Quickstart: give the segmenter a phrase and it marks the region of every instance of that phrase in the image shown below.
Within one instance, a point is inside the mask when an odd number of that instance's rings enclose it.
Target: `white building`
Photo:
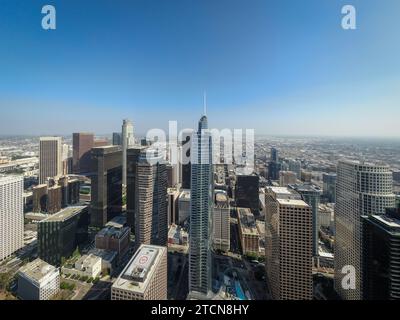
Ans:
[[[379,215],[385,213],[385,208],[390,208],[395,206],[395,196],[393,193],[393,177],[389,167],[382,165],[369,164],[355,161],[339,161],[337,172],[335,215],[335,232],[336,234],[334,252],[335,252],[335,279],[334,283],[336,292],[345,300],[362,300],[362,253],[363,249],[362,244],[362,234],[361,215]],[[348,273],[342,271],[345,266],[353,267],[355,272],[355,289],[347,289],[342,286],[343,277]]]
[[[0,261],[8,257],[16,251],[23,247],[24,220],[23,209],[23,177],[17,176],[0,176]]]
[[[81,272],[80,273],[80,274],[88,277],[95,278],[99,276],[102,270],[102,259],[99,257],[93,254],[88,254],[90,255],[85,255],[79,258],[75,263],[75,269]]]
[[[148,245],[141,245],[112,286],[111,291],[111,300],[167,300],[167,248],[158,246]]]
[[[123,119],[122,132],[122,141],[123,161],[122,159],[123,165],[123,185],[126,186],[127,182],[127,149],[133,147],[135,144],[134,132],[133,125],[131,121],[127,119],[125,119],[124,121]]]
[[[40,259],[37,259],[27,264],[20,269],[18,273],[18,296],[24,300],[48,300],[58,293],[60,289],[60,274],[58,269]]]

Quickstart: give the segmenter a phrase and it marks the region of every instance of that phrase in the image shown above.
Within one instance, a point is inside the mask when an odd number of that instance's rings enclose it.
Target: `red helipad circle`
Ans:
[[[139,259],[139,263],[141,264],[145,264],[148,260],[148,257],[147,256],[143,256]]]

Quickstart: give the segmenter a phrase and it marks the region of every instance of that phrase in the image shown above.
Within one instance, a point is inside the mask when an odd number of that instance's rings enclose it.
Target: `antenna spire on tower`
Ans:
[[[207,114],[207,100],[206,91],[204,91],[203,101],[204,113],[205,117]]]

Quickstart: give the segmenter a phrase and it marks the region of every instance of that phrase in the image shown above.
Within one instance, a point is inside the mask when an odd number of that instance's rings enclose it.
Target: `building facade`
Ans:
[[[40,259],[36,259],[20,268],[18,272],[18,297],[24,300],[49,300],[57,294],[60,290],[60,273],[57,268]]]
[[[134,131],[132,122],[130,120],[126,119],[124,121],[123,119],[122,132],[122,163],[123,171],[122,182],[123,186],[127,186],[127,150],[135,145]]]
[[[73,172],[76,174],[82,174],[89,173],[91,169],[91,150],[94,146],[94,133],[84,133],[73,133]]]
[[[4,260],[16,251],[23,247],[24,243],[24,218],[23,205],[23,176],[0,176],[0,261]]]
[[[334,282],[336,291],[343,300],[361,300],[363,295],[362,282],[363,277],[362,272],[362,261],[363,241],[361,220],[361,216],[376,215],[380,215],[384,214],[386,208],[393,208],[395,205],[395,196],[393,193],[393,187],[392,174],[388,167],[384,165],[378,165],[352,161],[344,161],[339,161],[337,172],[337,180],[335,214],[335,230],[336,234],[334,250],[335,254],[335,278]],[[343,271],[348,265],[355,269],[355,288],[346,289],[342,284],[343,277],[347,274]]]
[[[63,172],[63,167],[62,163],[63,159],[62,144],[62,137],[41,137],[39,143],[39,183],[42,184],[46,183],[47,179],[59,176],[61,176]]]
[[[212,264],[211,257],[212,235],[212,212],[213,190],[212,141],[210,132],[208,130],[208,121],[206,115],[199,120],[198,131],[192,135],[191,158],[191,199],[190,204],[191,208],[190,212],[189,257],[189,294],[207,296],[211,290],[211,268]]]
[[[121,213],[122,209],[122,151],[120,146],[106,146],[106,147],[92,148],[92,168],[93,174],[91,184],[91,225],[94,227],[101,228],[110,220]]]
[[[267,279],[268,285],[271,291],[272,298],[276,300],[313,300],[312,264],[312,211],[310,206],[302,200],[300,195],[287,188],[279,187],[267,187],[266,190],[265,245],[266,267]]]
[[[214,249],[219,250],[226,252],[230,251],[230,209],[229,200],[225,191],[219,191],[215,190],[214,198],[213,215],[213,243]]]

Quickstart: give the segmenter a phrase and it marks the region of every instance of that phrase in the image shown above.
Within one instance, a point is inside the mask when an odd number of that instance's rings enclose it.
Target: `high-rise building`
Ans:
[[[190,189],[191,187],[191,165],[190,161],[191,157],[191,143],[192,145],[191,137],[192,139],[191,135],[192,134],[187,131],[185,131],[182,143],[182,147],[179,150],[181,151],[180,162],[180,175],[182,182],[182,188],[185,189]]]
[[[213,209],[213,245],[215,249],[227,252],[230,248],[230,209],[229,200],[226,191],[219,190],[215,190],[215,199]]]
[[[137,178],[137,167],[139,160],[140,155],[144,147],[140,146],[136,146],[138,147],[127,149],[127,177],[126,196],[126,200],[127,204],[126,208],[127,212],[127,222],[130,227],[132,232],[135,233],[135,209],[137,194],[137,187],[136,185],[138,181]]]
[[[162,246],[167,245],[168,240],[167,193],[167,178],[166,165],[162,158],[158,154],[157,150],[144,149],[140,154],[137,165],[136,177],[137,179],[135,187],[135,242],[137,246],[144,244],[160,245]],[[126,196],[131,196],[131,192]]]
[[[47,190],[47,213],[52,214],[56,213],[60,211],[62,207],[62,190],[61,186],[55,185],[56,186],[49,187]]]
[[[334,203],[336,200],[336,174],[331,173],[331,174],[324,173],[323,176],[323,195],[325,199],[329,202]]]
[[[400,257],[400,207],[395,209],[388,209],[384,215],[371,215],[362,217],[363,231],[363,299],[368,300],[400,300],[400,269],[399,265]]]
[[[111,291],[111,300],[167,300],[167,248],[165,247],[150,245],[141,245],[112,286]]]
[[[303,201],[298,193],[283,187],[266,187],[266,203],[265,232],[266,233],[265,246],[267,282],[271,291],[272,298],[276,300],[311,300],[313,296],[312,267],[312,214],[311,207]]]
[[[122,132],[122,163],[123,171],[122,182],[123,186],[127,186],[127,150],[132,147],[134,146],[135,142],[134,136],[133,125],[131,121],[126,119],[124,121],[123,119]]]
[[[363,241],[361,220],[361,216],[377,215],[381,215],[385,213],[385,209],[394,207],[395,203],[395,196],[393,193],[393,185],[392,174],[388,166],[371,164],[360,162],[343,160],[339,162],[337,169],[337,180],[335,214],[335,230],[336,234],[334,251],[335,253],[335,275],[334,282],[336,291],[342,299],[349,300],[359,300],[363,298],[362,269],[362,263]],[[343,286],[342,281],[347,272],[346,272],[348,265],[355,269],[355,289],[351,287]]]
[[[315,257],[319,255],[319,220],[318,222],[319,215],[319,211],[320,197],[323,191],[319,187],[309,183],[305,183],[301,184],[293,184],[289,185],[289,188],[295,190],[301,195],[303,200],[312,208],[313,242],[313,256]]]
[[[289,162],[289,171],[296,173],[297,178],[300,179],[301,177],[301,161],[297,160],[290,159]]]
[[[18,297],[24,300],[49,300],[55,296],[60,290],[60,273],[57,268],[40,259],[36,259],[20,268],[18,272]]]
[[[208,130],[208,121],[205,115],[200,120],[198,126],[198,131],[192,135],[191,158],[191,205],[190,218],[189,273],[189,295],[194,296],[207,296],[211,291],[211,268],[212,264],[211,257],[212,233],[212,213],[213,191],[212,148],[212,141],[210,132]]]
[[[274,147],[271,147],[270,152],[271,152],[270,157],[271,161],[274,162],[278,162],[279,160],[278,150]]]
[[[237,173],[235,191],[235,196],[236,206],[244,208],[250,208],[254,215],[259,215],[259,176],[255,174],[250,175],[246,174]]]
[[[40,258],[48,263],[56,266],[60,265],[62,258],[68,258],[82,241],[86,241],[87,230],[89,221],[88,212],[88,208],[85,206],[79,206],[77,207],[69,207],[62,210],[57,213],[50,216],[38,223],[38,235],[37,239],[38,243],[38,253]]]
[[[76,174],[82,174],[89,173],[91,168],[91,150],[94,146],[94,133],[84,133],[73,133],[73,172]]]
[[[113,145],[118,145],[122,146],[122,134],[119,132],[114,132],[112,136]]]
[[[93,175],[91,183],[91,225],[95,227],[101,228],[110,220],[121,213],[122,209],[122,152],[120,146],[106,146],[105,147],[92,148],[92,169]]]
[[[33,195],[33,212],[38,213],[47,212],[47,184],[40,184],[40,185],[33,187],[32,191]]]
[[[39,144],[39,183],[42,184],[46,183],[46,179],[56,177],[62,175],[63,168],[62,161],[62,137],[41,137]]]
[[[282,187],[286,187],[291,184],[295,184],[297,180],[297,174],[291,171],[280,171],[279,174],[279,185]]]
[[[24,243],[23,239],[24,229],[23,195],[23,176],[0,176],[0,261],[4,260],[16,251],[23,247]]]
[[[178,199],[180,194],[180,190],[177,188],[169,188],[167,192],[168,192],[168,227],[172,224],[177,224],[178,222]]]
[[[186,189],[182,190],[179,196],[178,201],[178,224],[184,224],[186,220],[187,221],[190,216],[191,206],[190,202],[191,196],[191,191]]]

